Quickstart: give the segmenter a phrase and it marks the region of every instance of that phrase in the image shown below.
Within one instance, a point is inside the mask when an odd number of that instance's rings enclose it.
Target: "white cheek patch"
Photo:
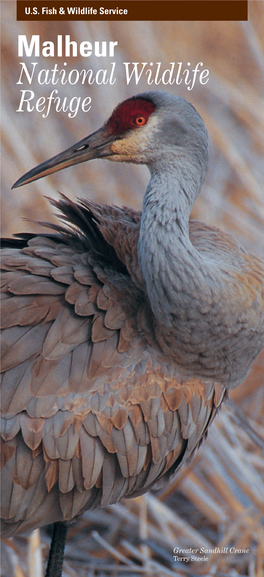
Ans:
[[[144,127],[140,127],[132,130],[125,135],[124,138],[116,140],[111,144],[111,148],[112,152],[116,155],[122,156],[128,156],[132,160],[136,161],[136,160],[140,161],[146,154],[150,149],[150,145],[151,141],[155,140],[153,133],[155,129],[158,122],[157,117],[153,116],[155,117],[150,118],[148,122]],[[118,161],[118,158],[114,159]]]

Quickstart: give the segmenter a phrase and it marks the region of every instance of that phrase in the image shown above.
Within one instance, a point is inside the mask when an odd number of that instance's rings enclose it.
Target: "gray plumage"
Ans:
[[[2,323],[3,327],[2,368],[3,512],[3,532],[5,536],[53,522],[69,520],[87,509],[117,502],[121,497],[138,495],[168,479],[193,456],[229,389],[243,381],[253,361],[264,346],[264,262],[246,253],[230,235],[188,218],[206,175],[208,160],[208,140],[203,121],[191,104],[181,98],[163,93],[150,92],[135,96],[118,106],[103,128],[66,151],[29,172],[17,182],[16,187],[76,163],[95,158],[147,164],[150,171],[150,180],[143,201],[142,215],[131,209],[105,206],[87,201],[76,204],[64,197],[55,203],[67,225],[54,227],[56,234],[25,235],[2,250]]]

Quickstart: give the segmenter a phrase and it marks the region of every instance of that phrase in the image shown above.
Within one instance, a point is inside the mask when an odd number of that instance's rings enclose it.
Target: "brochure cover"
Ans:
[[[264,429],[263,287],[264,221],[264,40],[264,1],[253,0],[135,1],[1,0],[1,108],[2,126],[1,217],[2,237],[9,239],[4,254],[4,308],[3,451],[2,503],[3,507],[2,576],[41,577],[46,571],[53,521],[69,520],[62,576],[106,576],[263,575]],[[201,319],[193,330],[190,304],[202,296],[202,277],[197,262],[192,286],[173,284],[161,253],[165,233],[157,230],[152,240],[146,223],[146,252],[138,244],[141,205],[151,175],[152,179],[144,210],[153,203],[166,212],[169,235],[172,214],[182,236],[169,246],[179,265],[174,277],[180,279],[184,233],[219,273],[227,274],[226,286],[237,273],[235,306],[230,296],[225,325],[220,326],[221,350],[201,327]],[[184,182],[178,208],[167,198],[174,154]],[[146,272],[154,261],[160,269],[155,308],[146,299],[156,281]],[[240,318],[243,341],[239,355],[234,352],[239,334],[231,336],[231,319]],[[178,332],[169,329],[170,305],[176,295],[184,294],[177,313],[173,313]],[[213,323],[214,309],[205,297],[201,306],[209,328]],[[191,220],[200,221],[184,232],[181,217],[192,203]],[[238,272],[246,250],[261,260],[249,256],[249,279]],[[22,178],[24,174],[69,148],[70,152]],[[206,136],[202,118],[209,135],[209,162],[207,175],[198,195],[206,168]],[[227,374],[234,375],[230,400],[217,410],[232,379]],[[202,365],[208,347],[215,351],[210,369]],[[231,364],[218,374],[223,349]],[[195,452],[214,414],[218,413],[199,451]],[[220,243],[219,233],[208,227],[214,227],[233,237]],[[61,570],[50,567],[46,576],[58,577]],[[168,330],[159,342],[158,322]],[[185,317],[180,315],[187,297],[189,304]],[[195,347],[199,347],[200,370],[195,359]],[[191,153],[196,160],[196,172],[192,173]],[[85,244],[86,233],[90,239],[92,255]],[[61,227],[71,228],[66,241]],[[247,334],[245,318],[253,319]],[[164,369],[173,349],[176,356]],[[64,221],[59,218],[60,208],[66,211]],[[189,198],[195,182],[196,198]],[[243,247],[238,253],[233,238]],[[184,362],[179,356],[187,345]],[[156,212],[154,222],[163,225]],[[155,479],[166,481],[152,487]]]

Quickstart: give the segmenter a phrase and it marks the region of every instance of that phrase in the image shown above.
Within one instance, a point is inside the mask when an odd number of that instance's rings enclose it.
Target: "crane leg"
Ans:
[[[64,552],[68,526],[68,523],[62,522],[56,522],[53,526],[53,531],[51,544],[48,561],[45,577],[62,577],[62,571]]]

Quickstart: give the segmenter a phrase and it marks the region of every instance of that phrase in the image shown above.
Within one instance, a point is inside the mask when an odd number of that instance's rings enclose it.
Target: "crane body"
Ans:
[[[160,92],[151,92],[135,96],[119,105],[103,128],[28,173],[14,185],[19,186],[66,167],[95,158],[146,164],[150,171],[150,180],[143,199],[142,213],[126,208],[102,205],[85,200],[74,203],[63,195],[54,203],[65,223],[51,226],[54,231],[38,235],[25,234],[11,240],[2,251],[2,337],[2,429],[3,453],[2,486],[3,490],[2,523],[3,535],[7,536],[51,523],[68,522],[86,510],[115,503],[123,497],[136,496],[167,481],[192,458],[228,391],[243,381],[253,361],[264,346],[264,262],[248,253],[230,236],[215,228],[190,219],[190,212],[203,184],[208,164],[208,139],[203,121],[191,104],[181,98]]]

